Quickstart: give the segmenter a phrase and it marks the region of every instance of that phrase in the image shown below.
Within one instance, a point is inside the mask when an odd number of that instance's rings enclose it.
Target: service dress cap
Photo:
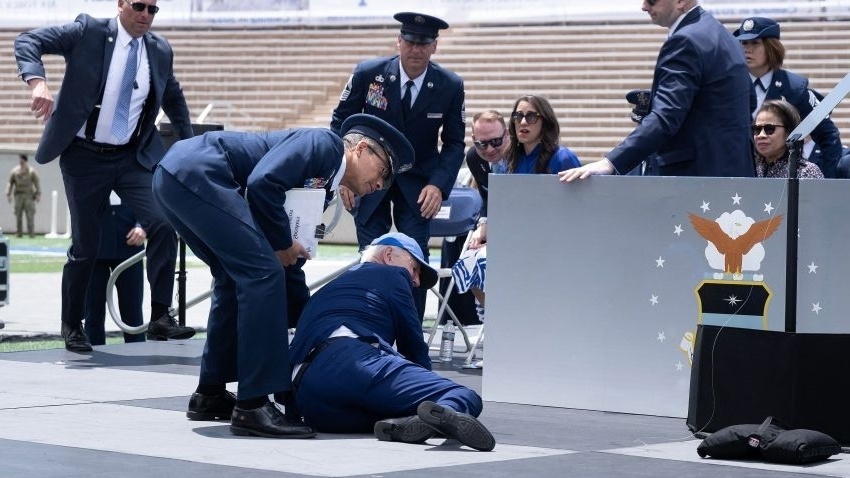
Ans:
[[[352,114],[341,125],[341,136],[351,133],[359,133],[375,141],[384,151],[389,159],[390,169],[387,180],[382,185],[382,189],[388,188],[392,183],[396,174],[408,171],[414,164],[415,154],[412,146],[402,133],[389,123],[378,117],[364,113]]]
[[[394,19],[402,23],[401,31],[401,35],[404,40],[414,43],[427,44],[433,43],[437,38],[439,34],[439,30],[449,28],[448,23],[439,18],[424,14],[411,12],[402,12],[394,15]]]
[[[743,20],[740,27],[732,34],[740,41],[751,40],[761,38],[780,38],[780,27],[778,22],[770,18],[762,17],[750,17]]]

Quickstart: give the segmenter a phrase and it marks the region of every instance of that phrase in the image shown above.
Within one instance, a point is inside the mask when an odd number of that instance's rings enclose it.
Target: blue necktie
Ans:
[[[112,133],[120,142],[126,139],[128,135],[128,121],[130,102],[134,84],[136,80],[137,69],[138,65],[138,54],[137,50],[138,40],[134,38],[129,42],[130,50],[126,62],[112,124]]]

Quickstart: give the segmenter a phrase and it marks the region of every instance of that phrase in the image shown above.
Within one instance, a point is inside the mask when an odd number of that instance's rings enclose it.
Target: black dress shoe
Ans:
[[[312,438],[317,435],[313,428],[302,423],[293,423],[287,420],[283,413],[272,402],[268,402],[260,408],[246,410],[238,407],[234,407],[231,419],[231,430],[234,435],[245,436],[250,435],[271,438]]]
[[[456,411],[430,401],[424,401],[417,407],[417,415],[427,424],[448,438],[453,438],[470,447],[482,451],[492,451],[495,446],[495,439],[486,427],[473,416]]]
[[[84,331],[82,324],[73,325],[62,322],[61,333],[65,342],[65,348],[70,351],[77,352],[88,352],[92,351],[92,347]]]
[[[165,314],[158,319],[151,321],[147,329],[147,339],[162,341],[170,339],[189,339],[195,335],[195,329],[185,326],[180,326],[175,319],[168,314]]]
[[[232,392],[226,391],[224,393],[213,395],[204,395],[196,392],[191,395],[186,415],[189,420],[203,421],[226,420],[230,419],[236,402],[236,397]]]
[[[394,441],[419,444],[424,442],[436,434],[435,430],[429,426],[421,419],[417,416],[408,416],[410,417],[393,418],[381,420],[375,423],[374,428],[374,434],[377,439],[381,441]]]

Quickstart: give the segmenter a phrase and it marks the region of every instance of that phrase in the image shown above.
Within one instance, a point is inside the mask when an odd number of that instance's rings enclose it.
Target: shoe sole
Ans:
[[[483,424],[474,417],[466,414],[462,414],[433,402],[426,401],[420,404],[417,410],[417,414],[422,421],[447,437],[456,439],[463,444],[480,451],[492,451],[495,446],[495,439]]]
[[[212,413],[191,411],[187,411],[186,415],[189,420],[196,421],[217,421],[230,420],[232,412],[228,412],[227,414],[216,414]]]
[[[86,347],[84,346],[71,346],[65,345],[66,350],[73,352],[92,352],[93,350],[91,346]]]
[[[402,425],[384,421],[380,421],[376,422],[373,430],[376,438],[381,441],[394,441],[407,443],[420,444],[425,442],[435,435],[436,431],[420,419],[416,419],[408,422]]]
[[[180,333],[172,336],[160,335],[147,335],[147,338],[150,340],[160,341],[175,340],[189,339],[195,335],[195,330],[190,332]]]
[[[307,439],[315,437],[317,432],[297,434],[271,434],[258,431],[251,429],[231,425],[230,429],[233,434],[239,436],[254,436],[267,438],[286,439]]]

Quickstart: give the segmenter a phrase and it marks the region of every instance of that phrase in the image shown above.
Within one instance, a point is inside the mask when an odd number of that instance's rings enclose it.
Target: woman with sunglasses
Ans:
[[[785,100],[766,100],[757,113],[752,129],[755,152],[755,164],[757,177],[788,177],[789,159],[790,152],[786,144],[789,134],[800,124],[800,117],[795,107]],[[802,178],[824,178],[823,174],[816,164],[801,159],[798,164],[797,177]]]
[[[516,101],[513,108],[508,127],[510,142],[505,153],[505,160],[492,163],[492,172],[498,174],[553,174],[580,166],[577,156],[569,149],[560,145],[560,127],[557,118],[549,101],[542,97],[527,94]],[[486,229],[470,244],[470,249],[460,257],[453,267],[452,271],[459,293],[471,291],[483,310],[485,306],[486,245]],[[476,148],[488,146],[476,141]],[[478,226],[486,228],[486,221]]]
[[[798,111],[801,118],[807,117],[822,98],[821,94],[809,88],[809,79],[782,68],[786,50],[780,39],[780,25],[774,19],[762,17],[751,17],[743,20],[740,27],[732,34],[740,41],[757,99],[755,110],[766,100],[785,99]],[[817,164],[827,178],[836,178],[837,166],[842,153],[842,146],[839,131],[830,118],[824,118],[811,133],[811,138],[821,153],[811,157],[817,159]]]
[[[520,98],[515,102],[510,119],[509,128],[510,144],[506,153],[506,163],[504,168],[494,168],[494,172],[503,172],[511,174],[553,174],[581,166],[578,158],[570,149],[560,145],[560,128],[558,120],[551,105],[547,99],[534,95],[527,95]]]

